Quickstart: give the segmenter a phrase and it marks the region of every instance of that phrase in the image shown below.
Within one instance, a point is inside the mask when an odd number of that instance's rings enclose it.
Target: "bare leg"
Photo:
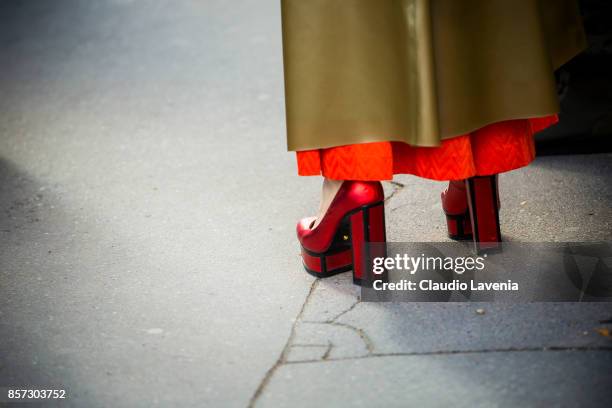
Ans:
[[[331,203],[335,197],[341,186],[343,182],[342,180],[334,180],[325,178],[323,183],[321,200],[319,209],[315,223],[313,226],[313,228],[317,226],[320,222],[324,216]]]

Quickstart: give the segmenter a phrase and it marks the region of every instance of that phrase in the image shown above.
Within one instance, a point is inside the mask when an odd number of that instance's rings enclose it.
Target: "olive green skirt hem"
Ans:
[[[461,135],[495,122],[545,116],[559,111],[553,70],[584,49],[586,43],[576,3],[572,0],[392,0],[381,1],[361,0],[282,0],[282,13],[288,150],[304,150],[378,141],[401,141],[417,146],[439,146],[442,140]]]

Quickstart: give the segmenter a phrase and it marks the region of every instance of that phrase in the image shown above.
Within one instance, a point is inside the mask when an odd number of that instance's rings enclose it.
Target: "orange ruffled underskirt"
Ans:
[[[540,118],[511,120],[491,124],[470,133],[443,140],[439,147],[419,147],[400,142],[380,142],[357,144],[297,152],[298,174],[302,176],[321,175],[327,178],[338,180],[391,180],[394,174],[410,174],[433,180],[460,180],[475,176],[483,176],[501,173],[528,165],[535,157],[534,133],[558,122],[557,114]]]

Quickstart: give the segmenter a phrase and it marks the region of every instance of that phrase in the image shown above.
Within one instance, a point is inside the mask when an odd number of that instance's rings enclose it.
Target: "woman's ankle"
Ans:
[[[334,180],[325,178],[322,186],[322,190],[320,203],[319,210],[317,215],[317,219],[314,224],[313,228],[317,226],[327,211],[337,193],[340,189],[344,180]]]

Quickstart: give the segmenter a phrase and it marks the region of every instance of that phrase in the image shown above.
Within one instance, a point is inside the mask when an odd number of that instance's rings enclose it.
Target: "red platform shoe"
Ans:
[[[352,181],[344,181],[320,223],[313,229],[315,218],[311,217],[300,220],[297,226],[297,234],[301,245],[303,262],[306,271],[312,275],[321,278],[327,277],[353,269],[353,279],[356,284],[361,284],[372,255],[365,244],[369,242],[386,242],[384,210],[384,193],[380,182]]]
[[[499,211],[500,205],[497,180],[497,175],[491,176],[479,176],[460,181],[451,181],[448,188],[441,194],[443,210],[446,214],[449,238],[459,240],[473,239],[477,252],[501,250],[501,237],[499,219]]]

